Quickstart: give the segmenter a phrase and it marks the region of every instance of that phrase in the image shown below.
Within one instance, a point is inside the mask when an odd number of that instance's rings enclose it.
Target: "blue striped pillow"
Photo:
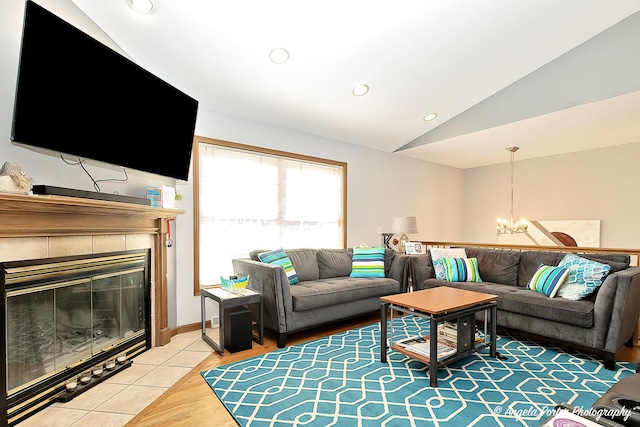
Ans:
[[[352,267],[352,271],[349,277],[385,277],[384,264],[384,248],[361,248],[357,247],[353,248]]]
[[[275,250],[259,254],[257,255],[262,262],[280,266],[283,268],[289,280],[289,284],[292,285],[299,282],[297,274],[289,258],[286,253],[282,248]]]
[[[442,258],[442,261],[445,272],[445,279],[449,282],[482,282],[478,269],[477,258]]]
[[[541,263],[538,269],[530,281],[527,285],[527,289],[542,293],[551,298],[555,296],[558,290],[568,277],[570,272],[569,268],[548,266]]]

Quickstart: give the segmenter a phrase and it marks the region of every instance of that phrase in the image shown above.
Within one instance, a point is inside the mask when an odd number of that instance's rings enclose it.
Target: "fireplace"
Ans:
[[[143,251],[150,260],[145,266],[145,283],[150,269],[150,291],[151,305],[147,307],[149,297],[145,293],[145,336],[124,336],[118,349],[108,347],[88,360],[82,360],[76,365],[68,365],[72,376],[77,372],[84,372],[100,357],[110,358],[112,353],[116,358],[120,351],[126,352],[127,357],[132,357],[152,346],[163,346],[170,342],[173,329],[169,327],[168,304],[167,247],[168,221],[186,212],[175,209],[153,208],[149,206],[100,200],[55,196],[39,196],[5,193],[0,193],[0,263],[0,272],[9,264],[23,260],[50,260],[56,258],[62,260],[96,258],[115,253],[133,251]],[[38,380],[8,389],[7,367],[6,309],[7,298],[5,289],[3,311],[0,321],[5,329],[0,349],[5,364],[1,369],[3,382],[3,394],[0,398],[0,411],[8,416],[0,416],[0,426],[12,425],[49,404],[55,396],[55,392],[64,382],[64,375],[57,371],[52,371],[49,377],[41,379],[48,387],[36,394],[34,385]],[[24,284],[9,284],[9,290],[26,288]],[[81,331],[77,330],[75,337],[68,337],[77,339]],[[52,325],[42,331],[54,330]],[[93,333],[85,331],[85,336]]]
[[[4,365],[1,369],[4,387],[2,401],[7,414],[7,425],[13,425],[57,400],[68,397],[67,382],[81,377],[95,369],[118,360],[127,360],[151,347],[151,299],[150,249],[124,251],[0,263],[0,271],[5,299],[0,320],[4,331],[1,349]]]

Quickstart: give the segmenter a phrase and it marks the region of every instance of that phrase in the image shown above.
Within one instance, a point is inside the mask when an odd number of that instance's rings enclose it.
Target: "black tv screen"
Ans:
[[[188,180],[198,102],[194,99],[35,3],[27,0],[11,136],[12,141],[41,149],[98,161],[182,180]]]

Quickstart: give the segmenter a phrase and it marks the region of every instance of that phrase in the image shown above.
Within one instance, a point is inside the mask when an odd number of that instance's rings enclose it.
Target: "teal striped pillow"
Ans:
[[[299,282],[297,274],[289,258],[286,253],[282,248],[275,250],[259,254],[257,255],[262,262],[280,266],[283,268],[289,280],[289,284],[292,285]]]
[[[352,267],[352,271],[349,277],[385,277],[384,264],[384,248],[361,248],[357,247],[353,248]]]
[[[542,293],[551,298],[555,296],[558,290],[568,277],[570,272],[569,268],[548,266],[541,263],[538,269],[530,281],[527,285],[527,289]]]
[[[445,279],[449,282],[482,282],[478,269],[477,258],[442,258],[442,261],[445,272]]]

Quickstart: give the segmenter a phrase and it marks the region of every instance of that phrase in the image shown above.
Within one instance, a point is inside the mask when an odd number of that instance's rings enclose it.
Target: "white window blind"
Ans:
[[[248,257],[250,251],[257,249],[267,250],[280,248],[313,247],[336,248],[343,247],[345,209],[343,205],[346,164],[318,159],[311,160],[251,150],[199,142],[198,177],[199,270],[200,286],[208,286],[220,283],[220,276],[226,277],[233,274],[231,258]]]

